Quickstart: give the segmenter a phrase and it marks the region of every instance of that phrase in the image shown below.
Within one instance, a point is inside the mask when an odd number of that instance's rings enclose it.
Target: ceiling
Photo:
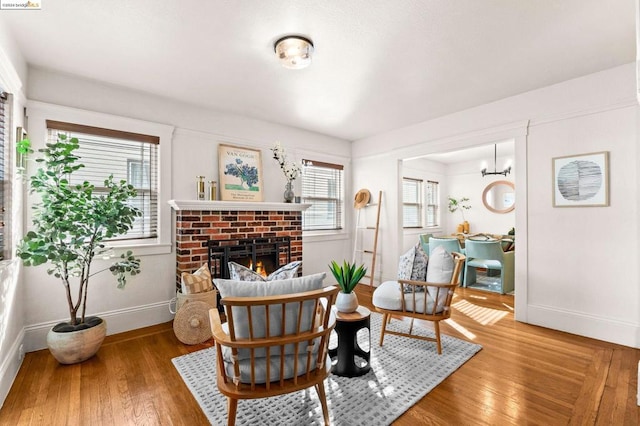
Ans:
[[[502,0],[305,0],[212,0],[206,1],[108,0],[41,0],[42,10],[0,11],[0,25],[6,25],[30,66],[63,72],[213,109],[310,130],[348,140],[356,140],[566,80],[635,61],[635,0],[546,0],[524,1]],[[303,70],[288,70],[277,64],[272,43],[286,33],[304,34],[314,40],[315,53],[311,67]]]

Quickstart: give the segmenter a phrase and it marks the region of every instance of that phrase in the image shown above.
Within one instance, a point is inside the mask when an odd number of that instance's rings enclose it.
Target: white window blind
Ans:
[[[422,180],[409,178],[403,178],[403,228],[413,228],[422,226],[421,216],[422,206],[422,199],[421,194]]]
[[[343,183],[343,166],[340,165],[309,160],[303,160],[302,187],[302,202],[311,204],[310,208],[303,212],[303,230],[307,231],[314,230],[335,230],[342,229],[344,196]]]
[[[56,143],[58,133],[63,133],[70,137],[76,137],[79,141],[79,148],[76,153],[85,167],[75,172],[71,183],[80,183],[85,180],[94,185],[97,193],[104,189],[104,180],[113,175],[116,181],[125,180],[136,188],[137,195],[130,204],[142,211],[142,216],[136,219],[132,229],[125,235],[117,237],[116,239],[133,239],[156,238],[158,234],[158,157],[159,137],[68,123],[47,120],[49,143]]]
[[[427,181],[426,190],[426,227],[434,227],[439,225],[439,183],[434,181]]]
[[[10,95],[0,90],[0,204],[0,261],[10,257],[10,239],[8,233],[11,228],[8,222],[11,214],[10,201],[10,191],[11,185],[10,172],[11,168],[9,162],[11,157],[8,150],[10,146],[9,139],[10,132],[9,123]]]

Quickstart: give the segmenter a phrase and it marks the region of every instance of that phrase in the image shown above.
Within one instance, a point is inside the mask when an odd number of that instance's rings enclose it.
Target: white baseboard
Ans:
[[[3,405],[6,398],[17,375],[23,360],[25,354],[20,352],[20,348],[23,343],[25,335],[24,329],[22,329],[11,346],[5,358],[0,364],[0,408]]]
[[[619,321],[610,318],[593,316],[578,312],[562,310],[546,306],[536,305],[527,305],[527,323],[608,342],[635,348],[640,348],[640,342],[637,337],[640,336],[640,326],[637,324]]]
[[[122,309],[101,313],[91,314],[100,317],[107,321],[107,335],[115,334],[140,328],[167,322],[173,319],[173,315],[169,311],[169,301],[164,301],[145,305]],[[53,326],[63,321],[62,319],[60,320],[26,326],[24,330],[24,347],[26,352],[30,352],[46,348],[46,335]]]

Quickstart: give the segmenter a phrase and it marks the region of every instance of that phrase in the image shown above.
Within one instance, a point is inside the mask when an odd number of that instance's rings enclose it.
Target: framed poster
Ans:
[[[553,207],[584,207],[609,206],[609,187],[608,152],[595,152],[586,154],[552,158],[553,178]]]
[[[258,202],[263,201],[263,175],[261,159],[261,151],[256,149],[220,144],[218,148],[220,193],[222,201],[251,201]]]

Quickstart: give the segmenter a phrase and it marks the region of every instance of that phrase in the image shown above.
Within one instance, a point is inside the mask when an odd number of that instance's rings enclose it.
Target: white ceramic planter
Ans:
[[[356,293],[355,292],[347,293],[339,292],[336,299],[335,305],[336,309],[340,312],[347,313],[354,312],[359,306]]]
[[[73,364],[82,362],[96,354],[105,338],[107,329],[106,322],[103,318],[101,323],[93,327],[77,331],[63,332],[56,332],[51,329],[47,336],[47,342],[49,350],[58,362],[62,364]]]

